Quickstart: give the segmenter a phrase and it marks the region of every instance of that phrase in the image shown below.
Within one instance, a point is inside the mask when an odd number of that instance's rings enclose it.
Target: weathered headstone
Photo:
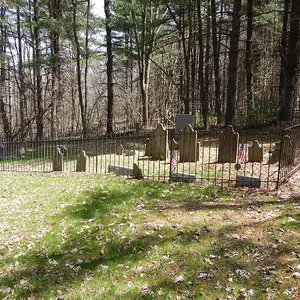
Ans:
[[[155,160],[165,160],[168,156],[168,151],[169,153],[168,146],[168,132],[161,123],[159,123],[153,132],[149,140],[147,140],[145,154],[145,156],[150,156]]]
[[[117,175],[130,176],[134,176],[133,171],[133,170],[134,169],[125,167],[119,166],[109,165],[108,168],[108,172],[111,173],[115,173]]]
[[[144,155],[147,156],[151,156],[151,150],[152,146],[150,140],[150,138],[147,138],[146,142],[145,153]]]
[[[278,162],[279,162],[280,158],[280,154],[281,144],[280,142],[276,142],[275,145],[275,150],[274,150],[270,152],[271,154],[270,156],[267,164],[274,164]]]
[[[248,162],[262,162],[263,160],[263,148],[261,147],[260,146],[257,140],[254,140],[253,143],[253,145],[248,147]]]
[[[61,153],[62,153],[64,157],[67,157],[68,155],[68,151],[67,147],[63,145],[59,145],[58,148],[59,148]]]
[[[190,124],[193,129],[194,129],[195,123],[195,118],[193,115],[183,114],[177,114],[175,120],[175,136],[177,140],[180,136],[181,130],[184,130],[187,124]]]
[[[88,156],[86,154],[84,150],[82,150],[78,156],[77,158],[76,171],[77,172],[86,172]]]
[[[239,134],[235,132],[234,132],[233,128],[231,125],[227,126],[226,126],[225,130],[220,134],[219,139],[218,163],[236,163],[237,159],[238,148],[239,140]]]
[[[236,185],[239,186],[244,187],[242,186],[255,187],[260,188],[261,186],[261,179],[259,178],[244,176],[237,175],[236,178]]]
[[[171,151],[176,150],[180,149],[179,148],[179,144],[174,140],[176,139],[171,139],[169,142],[169,147]]]
[[[53,171],[63,171],[63,152],[62,154],[59,148],[57,148],[53,156]]]
[[[121,143],[118,147],[117,145],[116,154],[117,155],[123,155],[124,151],[124,148],[122,144]]]
[[[171,178],[169,179],[173,182],[183,182],[188,183],[195,182],[197,178],[196,177],[195,175],[186,174],[182,173],[171,173]]]
[[[143,177],[142,170],[138,167],[136,163],[134,163],[133,166],[133,172],[134,178],[139,179],[143,179]]]
[[[197,133],[192,127],[190,124],[187,124],[184,130],[181,132],[180,137],[179,147],[180,153],[180,162],[195,162],[199,160],[199,147],[197,143]]]
[[[286,135],[285,135],[282,140],[282,150],[280,159],[283,166],[284,165],[293,165],[295,160],[295,145],[292,143],[291,138],[290,136]]]

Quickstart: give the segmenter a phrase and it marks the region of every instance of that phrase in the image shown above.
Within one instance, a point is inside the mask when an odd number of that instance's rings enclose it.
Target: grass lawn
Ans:
[[[26,174],[0,173],[0,299],[7,299],[252,299],[299,299],[300,257],[300,198],[296,196],[284,197],[272,192],[249,191],[245,190],[223,191],[211,186],[202,189],[199,185],[185,184],[167,184],[143,181],[128,180],[111,176],[96,176],[81,174]]]

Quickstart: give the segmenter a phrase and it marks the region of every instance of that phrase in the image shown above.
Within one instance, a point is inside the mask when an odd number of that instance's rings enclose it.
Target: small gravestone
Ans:
[[[236,163],[237,159],[238,146],[239,142],[239,134],[235,132],[234,133],[233,127],[230,125],[225,128],[225,130],[220,134],[219,139],[218,163]]]
[[[143,177],[142,170],[138,167],[136,163],[134,163],[133,166],[133,174],[134,178],[139,179],[143,179]]]
[[[67,157],[68,153],[68,149],[65,147],[67,146],[61,145],[57,147],[59,148],[61,153],[62,153],[64,157]]]
[[[177,116],[176,114],[175,125],[175,135],[176,139],[180,138],[180,134],[182,130],[184,130],[187,124],[190,124],[193,129],[194,129],[195,123],[195,118],[193,115],[183,114],[178,114]]]
[[[253,187],[260,188],[261,186],[261,179],[259,178],[244,176],[237,175],[236,178],[236,185],[239,186],[244,187],[242,186]]]
[[[279,162],[280,158],[281,144],[280,142],[276,142],[275,145],[275,150],[273,151],[271,151],[271,156],[270,154],[269,160],[267,164],[274,164],[278,162]]]
[[[134,176],[133,171],[133,170],[134,169],[125,167],[119,166],[109,165],[108,168],[108,172],[111,173],[115,173],[116,175],[129,176]]]
[[[160,122],[152,133],[151,137],[148,139],[146,145],[145,156],[150,156],[155,160],[165,160],[168,156],[168,132]]]
[[[190,183],[195,182],[197,178],[196,177],[195,175],[186,174],[182,173],[171,173],[171,178],[169,179],[173,182],[179,182]]]
[[[295,145],[292,143],[291,138],[290,136],[286,135],[285,135],[282,140],[282,146],[281,159],[281,163],[284,165],[293,165],[295,160]]]
[[[122,144],[121,144],[117,147],[116,151],[116,155],[123,155],[124,153],[124,148]]]
[[[147,138],[146,143],[145,152],[145,156],[150,156],[151,152],[151,149],[150,138]]]
[[[180,162],[195,162],[199,160],[199,147],[197,143],[197,133],[192,127],[190,124],[187,124],[184,130],[181,132],[180,137],[179,149],[180,151]]]
[[[59,148],[57,148],[54,155],[53,156],[53,171],[63,171],[63,152],[62,154]]]
[[[178,143],[174,140],[176,139],[171,139],[169,142],[169,147],[171,151],[176,150],[180,149],[179,148],[179,146]]]
[[[76,168],[76,172],[86,172],[88,156],[86,154],[84,150],[83,149],[79,155],[78,154]]]
[[[248,162],[262,162],[263,160],[263,148],[259,146],[259,144],[257,140],[254,140],[253,145],[248,147]]]

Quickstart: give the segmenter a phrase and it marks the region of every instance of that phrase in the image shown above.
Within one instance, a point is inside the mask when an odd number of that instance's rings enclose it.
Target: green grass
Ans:
[[[244,190],[227,192],[213,186],[203,188],[192,184],[166,184],[154,182],[127,180],[110,176],[88,176],[84,174],[21,174],[6,173],[0,175],[1,184],[0,191],[0,298],[13,299],[55,299],[60,296],[66,299],[217,299],[234,299],[245,292],[246,298],[267,299],[291,299],[299,296],[296,274],[300,256],[299,209],[299,198],[291,198],[279,202],[275,193],[266,195],[256,192],[246,194]]]

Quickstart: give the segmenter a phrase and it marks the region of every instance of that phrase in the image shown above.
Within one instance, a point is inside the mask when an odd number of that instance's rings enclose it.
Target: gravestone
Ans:
[[[171,151],[175,150],[179,150],[179,144],[174,140],[176,139],[171,139],[169,142],[169,147]]]
[[[195,162],[199,160],[199,147],[197,141],[197,132],[194,130],[190,124],[187,124],[184,130],[181,132],[180,137],[179,147],[180,155],[180,162]]]
[[[260,188],[261,186],[261,179],[259,178],[244,176],[237,175],[236,178],[236,186],[240,186],[241,187],[245,186],[252,187]]]
[[[142,171],[135,162],[133,165],[133,172],[134,178],[139,179],[143,179],[143,176]]]
[[[57,148],[54,155],[53,156],[53,171],[63,171],[63,152],[62,154],[59,148]]]
[[[254,140],[253,143],[253,145],[248,147],[248,162],[262,162],[263,160],[263,148],[259,146],[259,144],[257,140]]]
[[[151,137],[147,140],[145,154],[145,156],[150,156],[155,160],[165,160],[168,156],[168,151],[169,153],[168,146],[168,132],[160,122],[152,133]]]
[[[121,143],[118,147],[117,145],[116,154],[117,155],[123,155],[124,151],[124,148],[122,144]]]
[[[78,156],[77,158],[76,171],[77,172],[86,172],[87,163],[88,157],[86,154],[84,150],[82,150]]]
[[[180,138],[180,134],[182,130],[184,130],[187,124],[190,124],[193,129],[194,129],[195,123],[195,118],[193,115],[183,114],[177,114],[175,120],[175,135],[176,139]]]
[[[286,135],[285,135],[282,140],[282,148],[281,157],[280,157],[282,165],[293,165],[295,160],[295,145],[292,143],[291,138],[290,136]]]
[[[275,145],[275,150],[273,151],[271,151],[271,155],[270,156],[267,164],[274,164],[278,162],[279,162],[280,156],[281,143],[280,142],[276,142]]]
[[[171,178],[170,178],[172,182],[179,182],[190,183],[195,182],[197,178],[196,177],[195,175],[186,174],[182,173],[171,173]]]
[[[151,149],[150,138],[147,138],[146,142],[145,153],[144,155],[147,156],[151,156]]]
[[[61,153],[62,153],[64,157],[67,157],[68,153],[68,151],[67,147],[63,145],[59,145],[58,148],[59,148]]]
[[[221,132],[220,136],[219,137],[219,141],[218,162],[220,163],[236,163],[237,159],[238,150],[239,138],[239,134],[235,132],[234,132],[233,128],[230,124],[229,126],[226,126],[225,130]]]
[[[109,165],[108,168],[108,172],[111,173],[115,173],[117,175],[133,176],[134,174],[133,175],[133,170],[134,169],[125,167],[119,166]]]

